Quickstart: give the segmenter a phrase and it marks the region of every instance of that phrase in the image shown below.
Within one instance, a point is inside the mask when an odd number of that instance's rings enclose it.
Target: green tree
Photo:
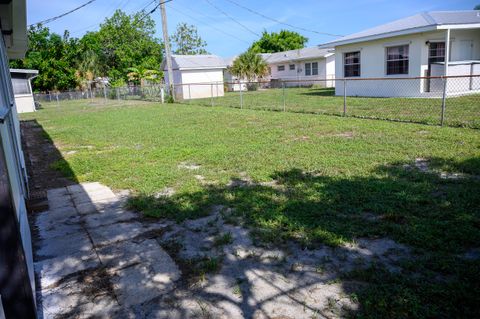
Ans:
[[[66,30],[63,37],[55,33],[51,33],[49,29],[41,25],[36,25],[29,28],[28,32],[29,48],[24,59],[20,60],[11,61],[10,66],[16,68],[22,68],[35,69],[39,70],[39,74],[33,81],[34,90],[40,91],[57,90],[64,90],[77,87],[76,68],[76,58],[79,53],[78,39],[71,38]]]
[[[142,86],[146,84],[146,82],[149,83],[157,83],[161,80],[162,76],[163,75],[161,71],[148,69],[131,67],[127,69],[128,73],[127,74],[128,80],[135,83],[135,84],[139,84]]]
[[[286,30],[282,30],[278,33],[274,32],[269,33],[266,31],[264,31],[261,38],[253,43],[249,49],[257,53],[272,53],[298,49],[304,48],[308,40],[309,39],[296,32]]]
[[[197,29],[194,25],[189,25],[186,23],[178,23],[175,33],[171,37],[171,41],[174,46],[174,50],[173,50],[175,54],[185,55],[208,54],[205,48],[207,44],[199,35]]]
[[[150,15],[145,16],[144,11],[129,15],[118,9],[111,18],[107,18],[100,28],[97,34],[99,43],[101,48],[100,59],[104,65],[105,71],[112,81],[117,80],[121,78],[127,80],[128,68],[141,68],[155,70],[159,70],[161,66],[163,45],[155,36],[155,23]]]
[[[474,10],[480,10],[480,3],[478,6],[477,4],[474,8]]]
[[[234,61],[230,69],[230,72],[237,77],[246,79],[249,81],[253,81],[267,74],[268,70],[268,66],[261,56],[251,50],[249,50],[237,57]]]

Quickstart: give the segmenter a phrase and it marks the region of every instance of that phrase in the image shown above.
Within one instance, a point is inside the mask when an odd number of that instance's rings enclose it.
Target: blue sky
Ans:
[[[315,31],[345,35],[424,11],[445,10],[471,10],[476,4],[480,4],[480,0],[460,0],[450,1],[428,0],[404,0],[400,1],[382,0],[299,0],[295,1],[279,0],[270,1],[262,0],[232,0],[263,14],[289,24]],[[180,21],[196,25],[202,38],[208,43],[207,50],[211,53],[226,57],[241,53],[254,41],[263,30],[278,31],[287,27],[260,17],[238,7],[226,0],[174,0],[167,4],[168,26],[171,35]],[[68,16],[48,24],[52,31],[62,34],[65,29],[69,30],[72,36],[81,37],[86,31],[97,30],[101,22],[119,8],[130,13],[144,7],[153,0],[97,0],[91,4]],[[71,10],[87,0],[28,0],[28,23],[34,23]],[[312,46],[335,39],[334,37],[292,29],[301,33],[309,38],[308,46]],[[152,15],[157,24],[157,36],[161,38],[161,25],[159,9]],[[244,28],[224,15],[207,2],[209,1],[245,26]],[[154,8],[153,2],[148,8]]]

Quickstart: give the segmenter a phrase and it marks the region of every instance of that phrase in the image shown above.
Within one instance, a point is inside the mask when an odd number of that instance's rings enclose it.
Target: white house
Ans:
[[[12,78],[13,91],[15,98],[15,102],[18,113],[33,112],[36,110],[35,103],[32,91],[31,83],[31,79],[35,78],[38,74],[38,70],[20,69],[10,69],[10,73]]]
[[[335,55],[333,50],[329,48],[321,49],[317,47],[312,47],[269,54],[261,54],[269,66],[270,75],[270,79],[273,86],[280,81],[287,81],[285,86],[310,86],[314,84],[328,87],[332,87],[336,84],[332,80],[335,75]]]
[[[402,19],[347,36],[319,46],[321,48],[335,47],[336,64],[335,71],[336,78],[347,78],[347,95],[356,96],[440,96],[443,89],[443,79],[414,79],[389,81],[388,79],[411,78],[431,76],[480,74],[480,11],[450,11],[426,12]],[[465,78],[461,80],[451,78],[447,82],[447,93],[454,94],[476,91],[480,89],[480,79]],[[337,95],[343,95],[343,82],[338,80],[336,88]],[[368,79],[371,78],[388,78],[384,80],[374,80],[348,81],[348,79]]]
[[[224,95],[224,78],[223,73],[226,68],[225,60],[215,55],[172,55],[173,82],[175,93],[175,98],[179,100],[188,99],[207,98],[213,96],[215,97]],[[165,83],[170,86],[170,81],[166,66],[166,61],[164,60],[161,65],[165,75]]]
[[[27,216],[26,201],[28,194],[26,169],[21,144],[19,124],[8,63],[8,59],[22,58],[27,50],[26,0],[1,0],[0,5],[0,129],[0,254],[0,306],[2,318],[35,318],[35,288],[30,230]]]

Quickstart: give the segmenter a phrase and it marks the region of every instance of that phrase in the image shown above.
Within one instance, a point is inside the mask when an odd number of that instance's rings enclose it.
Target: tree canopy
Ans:
[[[230,69],[231,73],[236,76],[247,79],[248,81],[252,81],[257,79],[267,74],[268,70],[268,66],[261,56],[251,50],[249,50],[239,56],[234,60],[233,64]]]
[[[171,37],[171,41],[173,45],[175,54],[188,55],[204,54],[208,54],[205,48],[207,44],[199,35],[197,29],[194,25],[189,25],[186,23],[178,23],[175,33]]]
[[[28,32],[29,40],[29,48],[24,59],[10,62],[11,67],[37,69],[39,70],[39,76],[33,80],[33,86],[36,91],[63,90],[83,87],[90,81],[97,77],[109,77],[112,82],[128,82],[132,67],[143,71],[138,74],[146,74],[143,70],[159,70],[163,56],[163,44],[154,36],[155,30],[155,22],[149,15],[145,16],[144,11],[129,15],[118,9],[111,17],[105,19],[98,31],[88,32],[80,39],[70,37],[66,30],[63,36],[51,32],[46,26],[38,25],[30,27]]]
[[[281,32],[273,32],[269,33],[266,31],[263,32],[261,38],[253,43],[249,49],[251,51],[258,53],[273,53],[304,48],[308,40],[309,39],[296,32],[292,31],[284,30],[279,31]]]
[[[477,4],[474,8],[474,10],[480,10],[480,3],[478,6]]]

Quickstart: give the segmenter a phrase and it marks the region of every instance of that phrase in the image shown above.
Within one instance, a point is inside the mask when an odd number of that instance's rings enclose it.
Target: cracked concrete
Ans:
[[[166,227],[165,223],[146,222],[136,213],[122,208],[127,194],[121,193],[119,197],[107,187],[98,183],[87,183],[48,190],[47,194],[50,210],[37,214],[32,226],[37,236],[35,242],[35,270],[37,278],[38,311],[40,318],[88,318],[92,316],[100,318],[136,318],[142,304],[171,291],[180,275],[179,270],[174,262],[155,240],[150,239],[152,230],[158,231]]]

